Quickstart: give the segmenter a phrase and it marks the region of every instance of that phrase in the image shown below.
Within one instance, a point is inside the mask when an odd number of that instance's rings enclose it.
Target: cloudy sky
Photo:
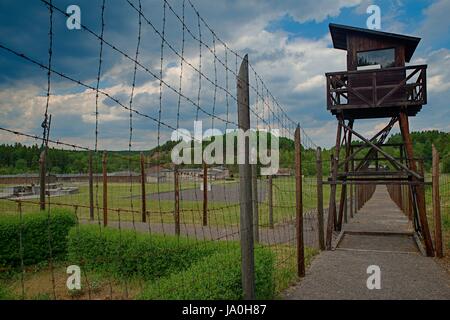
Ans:
[[[253,67],[290,118],[302,125],[306,132],[316,144],[328,147],[334,142],[336,121],[326,110],[324,72],[345,70],[345,52],[332,48],[327,24],[337,23],[366,28],[366,9],[371,3],[381,6],[382,31],[408,34],[423,38],[410,64],[428,64],[428,104],[417,117],[411,120],[412,130],[437,129],[450,132],[450,35],[450,0],[422,1],[392,0],[375,1],[355,0],[190,0],[205,21],[200,21],[200,35],[197,15],[188,0],[162,0],[142,0],[141,32],[135,78],[134,73],[139,31],[139,0],[106,0],[101,74],[99,87],[102,92],[97,101],[95,91],[52,73],[49,112],[52,116],[51,138],[93,148],[95,141],[95,107],[98,100],[98,141],[100,149],[127,150],[130,137],[130,113],[124,106],[140,112],[132,115],[132,148],[136,150],[149,149],[157,144],[159,131],[161,143],[169,138],[173,127],[191,128],[195,119],[204,120],[204,130],[213,126],[220,129],[233,128],[236,120],[235,79],[236,58],[222,43],[241,55],[248,54]],[[48,65],[49,33],[49,9],[42,0],[2,0],[0,4],[0,127],[39,135],[46,105],[47,81],[46,70],[6,50],[10,49],[44,65]],[[63,11],[70,5],[78,5],[81,10],[81,23],[90,30],[69,30],[66,25],[67,17],[57,10],[53,12],[52,69],[91,87],[96,87],[99,64],[102,0],[53,0],[54,7]],[[254,110],[275,127],[286,125],[285,118],[271,119],[260,97],[266,96],[251,70],[249,79],[261,96],[251,91],[251,102]],[[385,124],[387,119],[357,122],[357,130],[370,134]],[[0,131],[0,143],[31,142]],[[165,23],[162,67],[163,85],[159,79],[161,68],[161,37]],[[203,43],[201,61],[202,78],[199,82],[200,55],[199,38],[201,33]],[[261,125],[254,116],[252,126]],[[198,107],[199,83],[201,83],[199,112]],[[183,40],[183,2],[185,27]],[[206,27],[205,22],[214,30],[214,34]],[[216,115],[214,122],[208,114]],[[180,84],[183,96],[179,99]],[[183,51],[183,69],[180,56]],[[158,118],[164,124],[158,126]],[[181,69],[184,74],[180,83]]]

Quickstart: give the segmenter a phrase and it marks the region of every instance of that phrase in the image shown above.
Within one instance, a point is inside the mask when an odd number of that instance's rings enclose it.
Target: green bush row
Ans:
[[[225,245],[224,243],[206,241],[200,242],[182,237],[142,234],[129,230],[119,230],[90,225],[84,225],[70,229],[68,240],[68,256],[69,262],[80,265],[85,268],[119,278],[129,278],[138,276],[148,280],[166,276],[174,272],[178,272],[187,268],[194,262],[215,252]]]
[[[241,264],[240,259],[241,255],[239,249],[235,248],[229,250],[225,249],[199,261],[186,270],[171,275],[148,284],[138,298],[140,299],[163,300],[216,300],[220,299],[229,300],[237,300],[243,298],[243,292],[241,282]],[[255,251],[255,294],[257,299],[272,299],[274,295],[274,256],[270,249],[262,247],[258,247]]]
[[[45,211],[23,214],[22,217],[17,214],[4,214],[0,215],[0,267],[5,268],[14,268],[20,266],[23,259],[24,265],[31,265],[46,261],[51,257],[55,259],[65,258],[67,251],[67,236],[69,231],[77,222],[75,215],[69,211],[60,209],[53,209],[50,213]]]

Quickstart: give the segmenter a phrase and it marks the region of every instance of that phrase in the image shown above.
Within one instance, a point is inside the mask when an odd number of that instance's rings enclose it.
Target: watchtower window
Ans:
[[[395,67],[395,48],[390,48],[388,49],[374,50],[357,52],[357,64],[358,70],[369,69],[384,68]]]

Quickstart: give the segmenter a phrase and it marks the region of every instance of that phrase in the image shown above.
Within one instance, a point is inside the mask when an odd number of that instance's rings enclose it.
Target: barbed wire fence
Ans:
[[[242,174],[235,162],[237,155],[224,165],[199,163],[189,165],[171,163],[170,154],[175,143],[170,142],[170,133],[188,126],[193,118],[212,130],[209,135],[196,137],[190,142],[195,158],[195,146],[206,149],[217,140],[216,132],[234,132],[241,127],[237,118],[239,66],[245,57],[229,47],[210,26],[191,0],[184,0],[177,4],[164,0],[151,10],[141,1],[124,0],[120,5],[129,10],[136,27],[133,48],[126,48],[113,41],[109,31],[108,11],[113,5],[104,0],[97,2],[101,30],[78,21],[84,40],[97,43],[94,82],[61,69],[54,48],[56,26],[70,16],[51,0],[39,0],[49,17],[48,62],[43,62],[27,49],[0,44],[3,54],[45,71],[47,77],[42,136],[14,128],[0,127],[3,138],[29,146],[41,144],[32,150],[33,156],[27,160],[30,173],[4,176],[1,183],[6,195],[0,200],[2,213],[20,217],[17,239],[14,263],[1,262],[9,277],[1,280],[17,297],[27,299],[38,297],[57,299],[139,298],[150,299],[205,298],[210,299],[247,297],[243,291],[233,292],[237,281],[240,289],[241,261],[240,243],[242,232],[253,232],[255,265],[251,271],[256,280],[254,296],[267,299],[289,286],[301,272],[299,264],[307,262],[322,245],[319,212],[326,211],[318,208],[317,186],[317,146],[297,121],[291,118],[278,102],[252,64],[248,64],[249,120],[258,142],[264,134],[270,143],[274,138],[272,131],[278,129],[280,148],[280,169],[276,175],[261,175],[262,163],[252,165],[251,186],[252,222],[248,229],[241,227],[242,187],[236,178]],[[56,99],[60,81],[83,99],[91,99],[91,113],[83,116],[93,117],[94,129],[88,146],[63,140],[54,133],[59,118],[52,116],[52,98]],[[40,270],[34,272],[36,261],[28,258],[26,218],[43,209],[46,213],[45,242]],[[107,137],[111,130],[105,120],[108,108],[114,108],[126,125],[122,130],[126,151],[107,150],[114,144]],[[121,59],[128,85],[120,94],[109,86],[106,69],[107,57],[113,54]],[[68,237],[67,248],[62,249],[53,222],[57,210],[65,210],[76,215],[76,222]],[[69,260],[81,267],[83,290],[68,290],[66,269]],[[67,169],[61,166],[75,160],[77,173],[66,173]],[[146,50],[145,42],[158,45],[159,56]],[[151,142],[141,143],[138,135],[145,135]],[[148,102],[138,95],[148,94]],[[40,280],[39,290],[32,284]]]

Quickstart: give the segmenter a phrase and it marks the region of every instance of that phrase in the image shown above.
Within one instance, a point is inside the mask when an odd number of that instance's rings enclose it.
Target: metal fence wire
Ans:
[[[0,43],[3,59],[18,59],[30,67],[29,71],[45,75],[45,97],[42,116],[42,135],[11,126],[0,128],[2,138],[23,148],[31,156],[27,158],[27,173],[2,176],[1,218],[13,228],[0,237],[3,241],[13,243],[0,260],[2,271],[0,286],[18,299],[231,299],[248,297],[242,278],[242,233],[252,231],[254,298],[272,298],[295,281],[301,272],[299,263],[308,263],[321,246],[318,201],[327,203],[328,186],[324,185],[325,200],[318,198],[317,147],[300,125],[287,114],[251,63],[248,64],[249,118],[251,127],[259,139],[274,129],[279,130],[280,168],[275,175],[261,175],[263,164],[251,165],[251,223],[248,230],[242,227],[243,190],[239,178],[243,172],[237,164],[172,164],[171,152],[175,143],[170,141],[171,132],[183,128],[191,128],[194,119],[202,122],[203,128],[231,132],[240,128],[237,106],[239,102],[236,83],[239,78],[239,67],[246,58],[228,46],[210,26],[191,0],[145,2],[138,0],[109,1],[101,0],[92,2],[92,11],[98,13],[98,26],[90,26],[80,20],[82,40],[98,48],[96,55],[90,58],[94,79],[86,79],[61,67],[62,55],[53,47],[59,36],[54,29],[70,16],[52,0],[40,0],[42,12],[48,14],[48,59],[43,61],[29,48]],[[60,139],[57,134],[62,126],[57,117],[52,118],[53,102],[62,91],[73,93],[74,98],[89,102],[92,108],[83,115],[93,121],[86,145],[75,139]],[[130,12],[129,22],[135,25],[136,34],[122,36],[136,39],[133,49],[113,40],[113,6]],[[126,89],[119,90],[107,72],[112,55],[121,61],[121,73],[129,76]],[[71,265],[80,266],[82,289],[69,289],[67,269]],[[115,129],[106,121],[108,108],[112,108],[122,123]],[[122,137],[116,143],[107,137],[113,130]],[[443,181],[442,195],[448,194],[448,179]],[[322,220],[327,221],[327,209],[321,204]],[[209,143],[193,140],[205,149]],[[76,217],[73,223],[65,214]]]

